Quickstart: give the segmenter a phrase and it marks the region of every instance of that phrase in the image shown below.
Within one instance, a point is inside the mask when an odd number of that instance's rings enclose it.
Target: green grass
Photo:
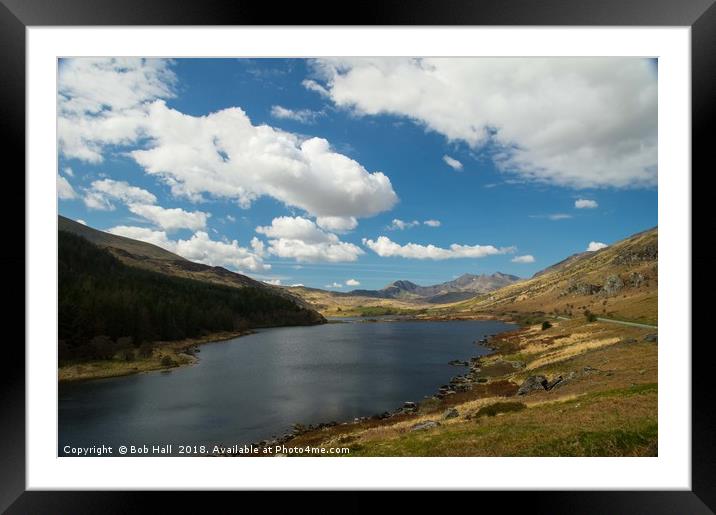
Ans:
[[[568,437],[562,437],[554,439],[525,450],[525,454],[532,456],[607,456],[656,455],[658,431],[656,423],[649,423],[636,430],[626,430],[618,429],[606,431],[582,431]]]
[[[582,400],[593,400],[611,398],[616,398],[629,397],[634,395],[657,394],[658,392],[658,387],[657,383],[645,383],[623,388],[593,392],[582,395],[579,399]]]
[[[377,440],[356,442],[351,448],[351,456],[655,456],[657,452],[658,430],[654,411],[658,392],[656,384],[648,383],[635,386],[585,394],[571,400],[528,407],[518,402],[498,402],[481,408],[475,415],[479,423],[467,420],[425,431],[399,433],[392,437]]]
[[[498,414],[520,411],[526,408],[525,404],[517,402],[498,402],[493,404],[480,408],[475,415],[478,418],[484,416],[494,417]]]
[[[505,355],[503,358],[504,361],[511,361],[509,362],[517,361],[524,362],[528,361],[528,359],[527,355],[520,353],[517,353],[513,354]]]

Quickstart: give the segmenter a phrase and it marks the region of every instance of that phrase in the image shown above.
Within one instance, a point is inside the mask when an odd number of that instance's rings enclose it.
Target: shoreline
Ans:
[[[120,377],[152,372],[166,372],[198,363],[199,358],[196,354],[199,346],[214,343],[219,343],[256,333],[255,328],[244,331],[212,333],[206,336],[175,341],[162,341],[154,342],[154,349],[151,357],[138,359],[133,361],[99,360],[66,364],[58,367],[58,384],[64,384]],[[520,325],[514,318],[508,316],[488,315],[483,314],[478,316],[457,316],[443,317],[439,316],[387,315],[368,317],[333,317],[329,323],[346,323],[339,318],[353,319],[352,323],[370,322],[374,323],[403,322],[407,321],[418,322],[440,321],[447,322],[493,320]],[[171,365],[162,365],[161,359],[167,355],[173,360]]]
[[[418,414],[420,405],[426,401],[444,403],[445,399],[458,393],[470,391],[474,386],[486,384],[478,378],[482,358],[489,357],[502,356],[495,346],[489,345],[492,339],[524,329],[519,323],[512,319],[491,316],[453,319],[443,319],[421,318],[373,320],[377,322],[414,321],[483,321],[495,320],[515,324],[517,328],[483,336],[481,339],[474,339],[472,343],[487,350],[484,354],[469,357],[466,361],[455,359],[447,363],[457,369],[467,369],[467,373],[454,375],[446,385],[441,385],[431,394],[426,394],[421,401],[405,401],[403,406],[395,408],[390,412],[386,412],[355,418],[351,420],[322,422],[306,425],[299,423],[293,423],[293,432],[274,439],[267,439],[246,444],[255,448],[274,447],[288,444],[298,437],[307,435],[314,432],[337,426],[348,426],[373,421],[381,422],[389,419],[404,418],[409,418]],[[242,454],[221,454],[225,457],[242,457]]]
[[[256,330],[251,329],[243,331],[213,333],[206,336],[175,341],[164,341],[154,342],[154,347],[151,358],[143,358],[133,361],[101,360],[68,364],[58,367],[58,384],[64,384],[128,376],[137,374],[161,371],[169,371],[198,363],[200,358],[195,355],[201,345],[224,342],[247,335],[254,334]],[[173,361],[171,365],[162,365],[161,361],[164,356],[169,356]]]
[[[438,396],[427,395],[418,402],[408,401],[393,411],[343,421],[308,425],[295,424],[286,434],[250,444],[272,456],[302,455],[289,449],[349,447],[351,456],[438,456],[549,455],[553,453],[580,456],[654,456],[657,430],[653,407],[657,394],[657,337],[647,329],[578,320],[562,320],[546,330],[538,324],[522,325],[487,337],[487,342],[475,341],[490,351],[485,354],[451,364],[464,366]],[[503,432],[506,427],[532,427],[535,423],[552,436],[546,442],[535,443],[531,431]],[[456,451],[452,444],[456,436],[467,439],[469,450]],[[599,432],[585,431],[584,423],[598,419]],[[614,415],[617,419],[601,417],[606,409],[613,410],[615,403],[622,407]],[[473,367],[481,370],[468,381],[461,379],[473,372]],[[246,455],[240,452],[221,454],[227,457],[240,457]],[[426,445],[426,434],[431,435],[431,443]]]

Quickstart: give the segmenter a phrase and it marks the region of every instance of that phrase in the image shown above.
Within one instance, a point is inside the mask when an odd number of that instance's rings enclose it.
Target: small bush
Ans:
[[[542,322],[541,328],[543,331],[548,329],[552,327],[552,325],[549,321],[546,321]]]
[[[144,358],[148,358],[152,356],[154,348],[152,344],[148,342],[143,342],[145,343],[142,343],[138,350],[138,353],[140,357]]]
[[[495,416],[500,413],[517,412],[525,409],[527,405],[517,402],[498,402],[481,408],[480,408],[476,414],[476,418],[483,416]]]
[[[91,339],[89,345],[96,359],[112,359],[115,352],[115,346],[111,339],[105,335],[97,335]]]
[[[123,349],[119,351],[118,356],[120,360],[130,362],[135,360],[135,354],[133,349]]]
[[[596,315],[590,311],[589,310],[585,310],[584,313],[585,319],[586,317],[587,322],[595,322],[597,319]]]
[[[162,357],[161,361],[161,365],[165,367],[169,367],[174,365],[175,363],[173,359],[170,356],[166,355]]]

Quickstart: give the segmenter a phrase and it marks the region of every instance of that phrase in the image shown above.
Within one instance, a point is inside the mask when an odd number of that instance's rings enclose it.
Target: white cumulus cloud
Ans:
[[[128,209],[132,212],[148,220],[158,226],[167,231],[172,231],[184,228],[192,230],[204,229],[210,214],[199,211],[190,212],[179,208],[165,208],[157,205],[137,204],[128,204]]]
[[[146,119],[146,105],[159,98],[173,98],[176,77],[171,69],[171,62],[163,59],[119,58],[81,58],[77,59],[62,59],[59,64],[58,79],[58,143],[60,152],[66,156],[96,163],[103,161],[103,147],[109,145],[124,144],[135,141],[142,134],[142,126]]]
[[[604,243],[601,242],[591,241],[588,246],[586,250],[586,251],[591,252],[597,251],[602,249],[608,247],[608,245]]]
[[[511,261],[515,263],[526,264],[535,262],[535,258],[531,255],[521,255],[523,256],[518,256],[514,257]]]
[[[349,109],[358,116],[389,114],[408,118],[452,141],[464,142],[474,150],[486,150],[500,170],[524,179],[577,188],[602,187],[636,187],[655,186],[657,177],[657,77],[652,63],[645,59],[626,57],[591,58],[511,58],[328,58],[312,61],[321,83],[315,82],[309,87],[329,97],[336,106]]]
[[[294,259],[299,262],[349,262],[357,260],[364,252],[361,248],[351,243],[341,241],[336,234],[324,231],[311,220],[301,217],[279,217],[273,219],[271,226],[260,226],[255,229],[257,233],[265,235],[268,239],[268,252],[279,257]]]
[[[353,279],[349,279],[345,281],[345,284],[348,286],[359,286],[360,284],[361,283],[357,280]]]
[[[115,208],[113,201],[117,200],[127,204],[135,203],[138,204],[153,204],[157,201],[156,196],[148,191],[138,187],[132,186],[128,183],[124,181],[118,181],[110,179],[103,179],[92,182],[91,187],[87,190],[84,198],[84,202],[88,208],[99,210],[114,210]]]
[[[355,217],[317,217],[316,224],[320,227],[329,231],[332,231],[340,233],[349,231],[355,229],[359,223]]]
[[[124,203],[131,212],[144,218],[156,226],[167,231],[172,231],[185,228],[192,230],[204,229],[211,214],[199,211],[190,212],[180,208],[166,208],[156,204],[157,199],[155,195],[144,189],[133,186],[124,181],[117,181],[110,179],[104,179],[93,182],[85,192],[84,201],[88,208],[100,210],[115,210],[115,200]]]
[[[73,187],[66,178],[58,174],[57,177],[57,194],[59,199],[65,200],[69,200],[77,198],[77,194]]]
[[[432,220],[427,220],[423,222],[424,224],[430,227],[436,228],[441,226],[441,222],[439,220],[435,220],[431,219]]]
[[[268,196],[317,217],[368,217],[392,208],[398,198],[387,175],[379,171],[370,172],[354,160],[333,150],[327,140],[289,133],[266,125],[254,125],[241,108],[231,107],[202,116],[192,116],[168,107],[164,100],[174,96],[175,77],[170,61],[151,59],[64,59],[59,68],[59,147],[64,156],[96,163],[102,161],[105,151],[120,151],[129,155],[148,173],[157,176],[169,185],[173,194],[197,201],[209,196],[234,200],[246,208],[260,196]]]
[[[372,250],[381,257],[400,257],[414,259],[426,259],[439,260],[459,258],[480,258],[492,255],[510,253],[515,251],[515,247],[508,247],[498,248],[492,245],[469,245],[453,244],[448,248],[443,248],[430,244],[426,245],[411,243],[401,245],[392,241],[383,235],[374,240],[364,238],[362,241],[364,245]]]
[[[593,209],[598,207],[598,203],[596,201],[587,199],[580,199],[582,198],[575,200],[575,208],[580,209]]]
[[[405,221],[398,219],[393,219],[390,225],[386,227],[389,230],[402,230],[409,229],[416,226],[420,225],[420,222],[416,220],[410,221]]]
[[[442,159],[449,166],[453,169],[457,171],[459,171],[463,169],[463,164],[459,161],[447,155],[444,155]]]
[[[274,118],[281,119],[286,119],[309,124],[314,122],[322,113],[319,111],[315,111],[308,109],[302,109],[294,110],[277,105],[273,105],[271,109],[271,114]]]
[[[160,231],[142,227],[124,226],[116,226],[107,231],[111,233],[151,243],[192,261],[198,262],[212,266],[221,266],[239,271],[244,270],[257,271],[271,269],[270,265],[263,263],[262,257],[253,251],[239,245],[236,240],[228,241],[212,240],[205,231],[197,231],[188,239],[170,239],[165,231]]]
[[[277,130],[265,125],[255,126],[240,108],[230,108],[201,117],[188,116],[169,108],[159,100],[150,107],[148,132],[152,138],[149,148],[130,152],[134,159],[149,173],[163,178],[171,187],[175,195],[198,199],[206,194],[221,198],[233,198],[246,208],[260,196],[266,195],[318,217],[366,217],[389,209],[398,201],[388,176],[380,172],[370,173],[357,162],[332,150],[328,142],[320,138],[302,139],[295,135]]]
[[[314,80],[310,79],[302,80],[302,85],[307,89],[315,92],[323,96],[329,96],[329,91]]]

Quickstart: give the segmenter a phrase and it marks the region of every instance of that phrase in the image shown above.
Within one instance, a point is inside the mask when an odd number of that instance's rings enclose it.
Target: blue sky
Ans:
[[[59,213],[94,227],[158,244],[192,260],[218,265],[268,281],[348,291],[354,288],[379,288],[399,278],[430,285],[467,273],[505,272],[525,277],[576,252],[609,244],[657,224],[656,151],[656,65],[639,59],[482,59],[350,59],[344,60],[250,59],[74,59],[60,62],[58,109],[59,172],[58,179]]]

